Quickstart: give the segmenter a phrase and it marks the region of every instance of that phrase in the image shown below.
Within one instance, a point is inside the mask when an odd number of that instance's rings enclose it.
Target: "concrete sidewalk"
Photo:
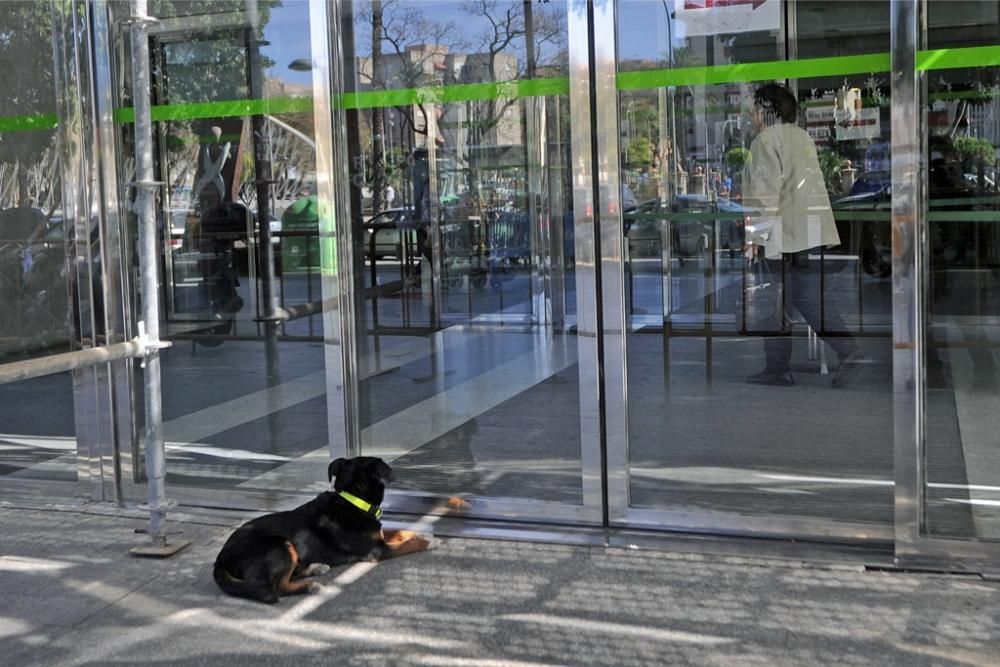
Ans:
[[[140,560],[128,556],[128,548],[147,540],[133,531],[146,522],[105,505],[70,511],[0,507],[0,662],[7,665],[341,665],[436,665],[462,667],[565,665],[1000,665],[1000,584],[977,577],[866,571],[857,566],[833,566],[778,560],[598,547],[581,547],[443,538],[435,550],[376,565],[362,564],[333,570],[321,579],[327,589],[318,595],[286,598],[272,607],[223,596],[211,579],[211,563],[231,528],[196,516],[170,522],[193,546],[168,560]]]

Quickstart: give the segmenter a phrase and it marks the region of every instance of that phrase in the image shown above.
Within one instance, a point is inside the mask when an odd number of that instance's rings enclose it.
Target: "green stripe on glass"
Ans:
[[[554,78],[467,84],[347,93],[339,98],[344,109],[360,109],[408,105],[426,103],[450,103],[470,101],[485,101],[497,99],[514,99],[526,97],[569,94],[569,79],[563,76]]]
[[[868,222],[887,222],[891,221],[891,212],[887,210],[885,211],[835,211],[833,213],[835,220],[849,222],[849,221]]]
[[[233,100],[214,102],[158,105],[151,108],[152,121],[192,120],[206,118],[238,117],[265,114],[278,114],[304,112],[311,112],[313,107],[313,99],[304,97],[280,98],[252,100]],[[128,107],[116,110],[115,117],[119,123],[134,123],[134,108]]]
[[[916,60],[916,67],[917,71],[930,70],[984,67],[1000,65],[1000,46],[984,46],[980,47],[973,47],[919,51]]]
[[[567,77],[556,78],[401,89],[348,93],[333,99],[347,109],[362,109],[382,107],[403,106],[422,103],[447,103],[501,99],[515,99],[525,97],[568,94],[569,86]],[[255,100],[234,100],[214,102],[158,105],[151,108],[152,121],[192,120],[207,118],[238,117],[265,114],[277,114],[311,112],[313,108],[313,99],[304,97],[292,97]],[[134,123],[134,111],[130,106],[116,111],[115,118],[120,123]]]
[[[947,223],[954,222],[1000,222],[1000,211],[929,211],[926,215],[926,221],[931,222]]]
[[[0,132],[11,132],[41,130],[47,130],[56,128],[59,123],[55,114],[40,114],[38,115],[31,115],[0,117]]]
[[[618,89],[623,90],[688,85],[702,85],[847,75],[888,71],[890,67],[890,57],[888,52],[862,55],[783,61],[773,61],[705,67],[691,67],[675,69],[663,69],[622,72],[617,75]]]
[[[990,205],[996,207],[1000,207],[1000,196],[986,196],[982,197],[969,197],[950,199],[931,199],[928,203],[929,209],[948,208],[952,208],[961,206],[980,205]]]
[[[666,86],[723,84],[730,83],[835,76],[882,72],[889,72],[891,65],[889,52],[862,55],[783,61],[773,61],[705,67],[692,67],[621,72],[617,77],[619,90],[645,89]],[[917,55],[915,69],[919,71],[1000,66],[1000,45],[919,51]]]

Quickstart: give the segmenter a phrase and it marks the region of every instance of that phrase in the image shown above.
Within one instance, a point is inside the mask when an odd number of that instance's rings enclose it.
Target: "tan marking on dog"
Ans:
[[[291,542],[285,542],[291,559],[291,566],[278,582],[278,589],[281,594],[289,595],[294,594],[302,594],[310,591],[310,587],[314,582],[309,578],[292,581],[292,577],[300,562],[297,550]]]

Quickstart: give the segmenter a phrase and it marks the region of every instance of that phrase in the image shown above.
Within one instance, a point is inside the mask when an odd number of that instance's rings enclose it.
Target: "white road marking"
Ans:
[[[506,620],[565,628],[574,631],[584,633],[588,635],[598,633],[637,637],[651,640],[706,645],[716,645],[734,643],[734,638],[672,630],[647,626],[596,621],[586,619],[539,614],[507,614],[499,617]]]

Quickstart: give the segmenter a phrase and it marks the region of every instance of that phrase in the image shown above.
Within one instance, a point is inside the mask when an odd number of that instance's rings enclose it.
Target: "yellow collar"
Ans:
[[[343,498],[356,507],[366,513],[372,514],[377,519],[381,519],[382,511],[380,507],[373,507],[371,503],[369,503],[346,491],[338,492],[339,496]]]

